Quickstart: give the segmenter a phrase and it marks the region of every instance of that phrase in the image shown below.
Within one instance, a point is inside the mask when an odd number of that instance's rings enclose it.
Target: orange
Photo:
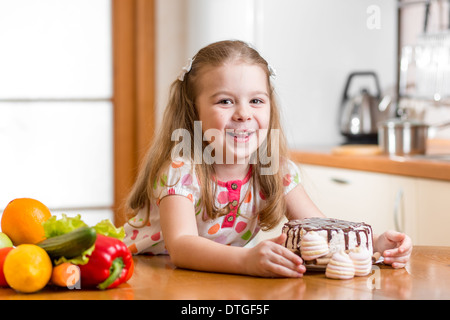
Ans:
[[[3,267],[3,270],[6,281],[10,287],[20,292],[26,293],[30,293],[38,291],[45,287],[51,278],[52,270],[52,263],[50,258],[44,249],[32,244],[22,244],[11,250],[6,257]]]
[[[44,229],[42,223],[51,217],[51,212],[44,204],[37,200],[29,198],[19,198],[11,201],[6,207],[2,215],[1,224],[2,232],[8,235],[8,236],[16,247],[21,244],[35,244],[45,239]]]

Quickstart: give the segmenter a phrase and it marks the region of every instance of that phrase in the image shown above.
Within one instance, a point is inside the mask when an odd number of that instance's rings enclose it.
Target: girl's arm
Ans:
[[[230,273],[274,277],[278,276],[289,277],[299,277],[304,273],[305,269],[300,258],[289,250],[279,245],[285,240],[284,235],[277,238],[272,241],[263,241],[253,248],[245,248],[223,245],[199,236],[197,230],[194,208],[190,200],[182,196],[171,195],[163,198],[160,203],[160,220],[163,236],[172,261],[178,267],[204,271]]]
[[[299,184],[291,190],[285,197],[287,211],[286,216],[288,220],[300,219],[312,217],[326,217],[322,213],[316,206],[307,194],[302,185]]]

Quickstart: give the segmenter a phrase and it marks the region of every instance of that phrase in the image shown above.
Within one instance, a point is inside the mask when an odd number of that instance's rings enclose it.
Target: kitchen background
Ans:
[[[304,145],[335,144],[341,140],[337,130],[338,108],[344,84],[348,73],[355,70],[373,70],[377,72],[386,91],[394,87],[396,75],[397,18],[396,2],[391,0],[379,1],[362,0],[339,1],[328,0],[320,1],[299,1],[293,0],[273,1],[269,0],[243,1],[238,0],[224,1],[195,0],[191,1],[169,0],[160,3],[159,11],[163,17],[162,22],[171,21],[158,30],[158,41],[162,43],[158,48],[158,53],[161,58],[158,68],[158,92],[163,92],[178,72],[180,66],[201,47],[219,39],[236,38],[251,42],[277,71],[276,88],[283,110],[283,116],[287,135],[292,147]],[[367,11],[375,2],[381,16],[378,30],[368,27],[367,22],[370,16]],[[166,99],[165,94],[158,97],[158,107],[163,107]]]
[[[0,0],[0,210],[16,197],[33,197],[42,201],[55,213],[81,214],[89,224],[104,218],[114,219],[116,201],[114,191],[115,131],[115,102],[113,40],[117,36],[112,21],[113,10],[122,0]],[[397,89],[406,96],[399,105],[415,116],[432,123],[450,119],[450,111],[443,92],[438,98],[433,90],[419,92],[432,95],[417,98],[420,87],[414,86],[414,75],[418,69],[411,58],[407,65],[405,87],[399,86],[400,60],[406,57],[404,47],[413,47],[420,42],[425,20],[426,1],[364,0],[154,0],[136,0],[137,5],[154,4],[154,49],[146,48],[148,55],[154,55],[154,130],[162,120],[162,111],[166,103],[169,86],[187,60],[201,47],[213,41],[232,38],[250,41],[277,71],[275,85],[282,108],[282,115],[290,148],[317,147],[338,145],[345,141],[338,129],[339,108],[346,79],[352,71],[374,71],[378,76],[383,96],[388,95],[397,102]],[[449,1],[430,1],[427,29],[429,35],[449,28]],[[373,79],[363,78],[351,86],[349,94],[357,94],[361,87],[367,87],[371,93],[375,90]],[[438,137],[450,140],[449,130],[442,130]],[[449,69],[449,54],[442,63]]]

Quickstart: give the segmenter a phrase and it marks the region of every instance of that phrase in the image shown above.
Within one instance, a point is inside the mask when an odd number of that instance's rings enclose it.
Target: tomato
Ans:
[[[0,287],[10,286],[7,283],[4,275],[3,268],[4,262],[7,255],[13,248],[14,247],[6,247],[0,249]]]

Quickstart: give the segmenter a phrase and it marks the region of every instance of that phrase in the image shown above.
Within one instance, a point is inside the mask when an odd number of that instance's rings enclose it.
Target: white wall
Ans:
[[[158,98],[157,105],[161,110],[166,103],[168,86],[175,77],[187,59],[203,46],[214,41],[230,38],[239,38],[253,43],[276,70],[278,75],[275,83],[281,104],[284,122],[290,145],[294,147],[309,145],[330,145],[339,143],[342,139],[337,128],[337,113],[345,81],[349,72],[357,70],[373,70],[377,72],[383,89],[395,86],[396,63],[396,0],[322,0],[318,1],[302,0],[158,0],[158,7]],[[369,29],[366,24],[372,15],[366,11],[372,5],[378,6],[380,15],[380,29]],[[355,82],[351,92],[355,92],[360,82]],[[175,50],[177,54],[170,59],[167,55]],[[160,16],[173,16],[169,20]],[[169,82],[168,73],[171,77]]]
[[[349,72],[357,70],[375,70],[378,74],[382,88],[395,87],[396,65],[396,1],[388,0],[322,0],[318,1],[298,0],[264,0],[264,41],[261,51],[278,72],[277,86],[283,110],[287,133],[291,146],[333,144],[342,141],[337,126],[337,114],[344,86]],[[366,12],[370,5],[377,5],[380,10],[380,29],[368,29],[367,20],[372,16]],[[355,81],[351,89],[353,93],[362,82]],[[374,82],[364,81],[368,85]]]
[[[201,48],[215,41],[228,39],[232,38],[254,43],[256,30],[257,29],[256,22],[255,11],[257,3],[262,1],[254,0],[189,0],[188,12],[187,39],[188,39],[187,48],[187,52],[189,56],[193,56]]]

